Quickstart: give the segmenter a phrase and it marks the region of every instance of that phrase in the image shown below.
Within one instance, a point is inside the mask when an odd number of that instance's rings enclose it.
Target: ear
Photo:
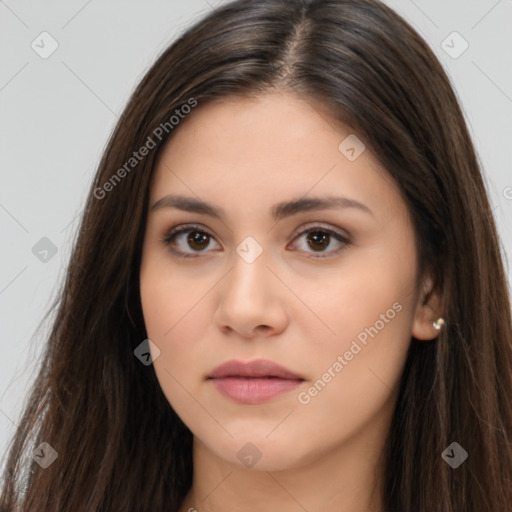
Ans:
[[[427,275],[422,281],[414,318],[412,332],[412,336],[419,340],[431,340],[436,338],[439,334],[440,330],[436,329],[433,324],[438,318],[443,316],[441,297],[438,291],[434,291],[433,281],[430,275]]]

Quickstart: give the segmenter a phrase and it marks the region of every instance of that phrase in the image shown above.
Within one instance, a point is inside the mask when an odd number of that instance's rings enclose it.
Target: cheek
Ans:
[[[312,436],[321,434],[326,447],[342,438],[349,439],[368,425],[376,424],[376,418],[390,414],[398,383],[402,372],[410,342],[412,303],[405,292],[405,283],[395,280],[388,272],[377,282],[374,273],[355,273],[343,280],[343,284],[332,288],[331,301],[318,302],[318,313],[337,335],[327,334],[312,336],[316,347],[307,349],[308,363],[314,372],[313,379],[297,398],[298,408],[296,418]]]
[[[354,299],[348,294],[343,296],[348,302],[345,308],[342,303],[335,308],[325,309],[324,318],[336,335],[329,334],[313,337],[315,346],[313,350],[305,348],[308,355],[308,363],[313,371],[313,389],[307,390],[307,394],[315,399],[316,405],[328,411],[336,403],[336,411],[345,416],[356,418],[363,418],[380,407],[398,382],[405,360],[410,342],[411,319],[411,309],[409,304],[405,304],[387,290],[385,294],[380,295],[376,293],[366,298]]]
[[[385,331],[392,339],[400,332],[408,331],[411,325],[412,308],[414,297],[413,291],[415,274],[413,266],[404,265],[404,257],[398,257],[391,253],[386,259],[381,249],[378,253],[369,251],[365,253],[359,252],[356,256],[346,259],[340,267],[322,275],[317,276],[313,285],[311,281],[299,280],[295,290],[308,306],[312,314],[304,315],[305,311],[293,310],[296,317],[292,321],[302,323],[302,327],[309,330],[313,329],[317,332],[317,336],[310,336],[310,341],[320,348],[331,346],[334,351],[342,349],[344,344],[358,337],[364,342],[366,329],[376,325],[380,339]]]
[[[319,381],[318,404],[331,401],[355,408],[364,408],[368,410],[378,405],[398,382],[410,343],[415,302],[414,285],[415,278],[414,247],[407,243],[397,248],[379,246],[379,250],[358,251],[357,258],[347,258],[342,266],[323,286],[324,293],[313,294],[305,288],[299,292],[310,299],[308,304],[322,322],[314,319],[302,325],[303,330],[308,330],[310,343],[315,347],[308,349],[308,360]],[[376,400],[372,404],[371,396]],[[313,395],[318,391],[312,390]]]
[[[180,276],[179,271],[174,272],[172,276],[162,268],[148,266],[142,269],[140,279],[140,289],[143,314],[148,338],[157,346],[160,352],[153,364],[160,386],[167,399],[183,418],[200,413],[200,411],[194,411],[194,402],[191,398],[200,382],[199,377],[204,370],[204,349],[197,341],[205,338],[205,330],[211,326],[206,308],[207,304],[205,297],[211,285],[203,280],[199,282]]]
[[[207,293],[210,286],[208,279],[204,279],[199,276],[195,276],[189,272],[182,272],[179,268],[173,267],[165,257],[158,258],[149,254],[141,267],[140,278],[140,287],[141,301],[146,328],[148,333],[148,337],[152,336],[166,344],[173,334],[178,329],[192,316],[198,317],[197,310],[200,303]]]

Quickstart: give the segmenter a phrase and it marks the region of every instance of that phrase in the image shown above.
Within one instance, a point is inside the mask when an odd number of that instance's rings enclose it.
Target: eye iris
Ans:
[[[187,238],[187,241],[193,249],[201,250],[208,246],[208,241],[209,235],[202,233],[198,231],[192,231]],[[194,244],[199,244],[201,247],[195,247]]]
[[[324,233],[317,231],[313,231],[308,234],[307,238],[309,246],[313,249],[323,249],[329,245],[329,240],[330,234]],[[310,242],[312,241],[313,244],[322,244],[321,247],[313,247]]]

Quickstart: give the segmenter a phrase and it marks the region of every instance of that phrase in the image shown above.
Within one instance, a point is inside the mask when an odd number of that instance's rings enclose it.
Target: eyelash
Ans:
[[[206,251],[198,251],[194,254],[185,253],[174,249],[170,247],[175,238],[181,234],[191,232],[196,232],[209,236],[207,237],[215,238],[209,232],[203,229],[200,225],[194,224],[188,224],[172,228],[159,240],[174,254],[179,257],[190,258],[196,258],[203,252],[208,252]],[[328,256],[321,256],[322,252],[316,252],[320,255],[306,256],[313,259],[326,258],[336,255],[350,246],[351,242],[348,238],[330,229],[318,225],[307,228],[299,233],[293,240],[311,232],[326,234],[343,243],[338,249],[329,251],[327,252]],[[308,253],[312,255],[316,253]]]

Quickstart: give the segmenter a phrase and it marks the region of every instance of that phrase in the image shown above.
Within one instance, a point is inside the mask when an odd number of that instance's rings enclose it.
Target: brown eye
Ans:
[[[200,255],[203,252],[210,252],[205,249],[208,249],[214,239],[213,236],[197,226],[189,225],[172,229],[162,240],[164,245],[168,246],[170,251],[177,255],[185,257],[192,257]],[[186,237],[182,236],[186,234]]]
[[[330,234],[324,232],[318,231],[310,231],[307,235],[307,239],[309,247],[310,247],[314,250],[318,250],[322,251],[324,249],[329,245],[330,239]]]
[[[312,258],[323,258],[332,256],[349,247],[351,242],[347,237],[330,229],[324,228],[320,226],[315,227],[302,231],[296,238],[294,242],[294,248],[306,253]],[[334,243],[334,249],[332,246]]]
[[[209,235],[203,232],[197,231],[191,231],[187,238],[187,242],[192,249],[201,251],[207,247],[209,243]]]

